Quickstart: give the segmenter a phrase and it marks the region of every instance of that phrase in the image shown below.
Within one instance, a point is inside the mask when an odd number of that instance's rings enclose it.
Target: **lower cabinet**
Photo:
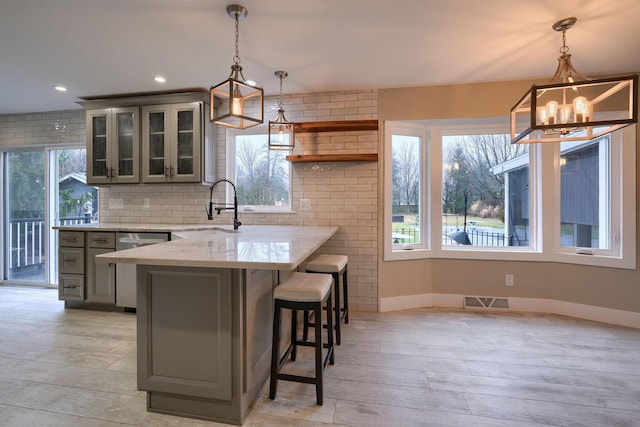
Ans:
[[[59,236],[58,261],[59,283],[59,299],[67,301],[84,301],[85,267],[85,240],[83,232],[73,231],[60,231]]]
[[[105,232],[60,231],[58,252],[59,266],[59,300],[81,302],[115,304],[116,298],[115,264],[96,264],[95,257],[101,254],[115,251],[115,232]]]
[[[87,263],[86,286],[87,290],[86,301],[91,302],[108,303],[115,304],[115,268],[115,264],[97,264],[94,258],[98,255],[114,251],[114,249],[89,248],[87,251]]]

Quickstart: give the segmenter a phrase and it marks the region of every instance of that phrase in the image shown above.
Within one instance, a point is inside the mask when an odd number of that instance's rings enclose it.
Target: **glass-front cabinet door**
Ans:
[[[200,128],[201,102],[142,107],[142,128],[142,181],[147,183],[158,182],[197,182],[200,178],[201,173],[200,162],[201,139]]]
[[[139,183],[139,110],[137,106],[132,108],[118,108],[91,110],[87,110],[87,184]]]
[[[170,105],[161,105],[159,106],[148,106],[142,108],[142,178],[143,182],[167,182],[170,174],[170,129],[169,125],[170,117]]]

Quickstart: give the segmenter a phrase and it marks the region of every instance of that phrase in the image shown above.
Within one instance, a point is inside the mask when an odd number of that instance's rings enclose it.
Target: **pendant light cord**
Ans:
[[[233,58],[233,60],[236,65],[239,65],[241,61],[239,55],[239,14],[236,10],[235,15],[235,54]]]

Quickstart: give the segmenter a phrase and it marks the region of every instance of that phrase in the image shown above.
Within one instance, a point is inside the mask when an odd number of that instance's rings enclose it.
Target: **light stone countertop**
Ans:
[[[96,263],[123,263],[147,265],[160,265],[194,267],[206,267],[278,270],[293,270],[336,233],[340,227],[332,226],[292,226],[246,225],[235,232],[231,226],[215,227],[194,231],[173,231],[172,236],[173,241],[103,254],[96,257]]]
[[[177,232],[193,230],[202,230],[222,228],[219,226],[204,224],[152,224],[130,223],[92,223],[88,224],[80,224],[60,226],[54,226],[53,229],[67,231],[94,231],[117,232]]]

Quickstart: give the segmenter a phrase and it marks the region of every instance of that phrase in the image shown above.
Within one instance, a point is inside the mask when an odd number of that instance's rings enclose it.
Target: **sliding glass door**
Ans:
[[[16,281],[44,282],[46,275],[45,269],[47,254],[45,240],[46,236],[45,219],[45,154],[43,150],[36,151],[23,151],[6,153],[5,158],[5,219],[5,276],[7,280]]]
[[[5,151],[2,155],[2,180],[5,184],[2,189],[3,215],[2,279],[14,283],[57,284],[57,234],[51,227],[57,225],[69,225],[96,222],[98,209],[98,192],[97,188],[86,185],[86,149],[82,146],[61,149],[57,147],[15,151]]]

